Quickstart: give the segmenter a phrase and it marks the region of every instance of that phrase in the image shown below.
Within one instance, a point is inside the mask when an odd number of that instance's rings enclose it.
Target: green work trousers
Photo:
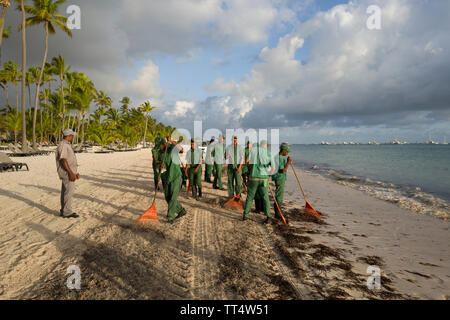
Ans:
[[[201,178],[202,172],[202,168],[201,165],[197,172],[195,172],[195,166],[194,168],[190,167],[188,171],[189,175],[189,179],[191,186],[191,187],[195,186],[199,188],[202,188]]]
[[[241,185],[242,183],[240,175],[237,170],[233,165],[228,165],[228,172],[227,170],[228,178],[228,196],[231,198],[241,193]]]
[[[211,164],[206,164],[205,167],[205,181],[207,182],[211,182],[211,176],[213,169],[213,165]]]
[[[247,186],[248,190],[244,211],[244,217],[248,217],[251,209],[252,203],[257,193],[262,197],[263,207],[265,215],[269,218],[272,218],[270,211],[270,203],[268,193],[268,180],[252,180],[250,179]]]
[[[274,203],[275,215],[277,217],[281,217],[280,213],[277,207],[277,202],[280,209],[284,199],[284,191],[286,179],[287,178],[283,177],[275,180],[274,180],[276,188],[275,193],[276,203]]]
[[[214,169],[215,171],[213,187],[218,187],[216,188],[222,189],[223,188],[222,181],[222,164],[219,164],[215,163],[214,165]]]
[[[176,217],[176,214],[180,213],[183,209],[183,208],[177,199],[181,186],[182,182],[182,179],[183,178],[179,177],[174,180],[170,182],[166,182],[164,183],[164,187],[165,199],[168,205],[168,208],[167,217],[169,221],[173,221]]]

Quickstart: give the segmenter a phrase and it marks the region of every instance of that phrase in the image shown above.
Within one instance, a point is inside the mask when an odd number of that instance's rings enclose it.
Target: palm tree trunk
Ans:
[[[148,121],[148,117],[146,117],[145,129],[144,134],[144,149],[146,146],[146,137],[147,129]]]
[[[0,20],[0,66],[1,64],[1,49],[3,37],[3,33],[5,21],[5,17],[7,8],[6,6],[3,6],[2,12]]]
[[[61,72],[60,77],[60,86],[61,90],[62,106],[62,120],[63,126],[62,130],[64,130],[65,116],[65,109],[64,96],[64,92],[63,81],[64,76]]]
[[[45,64],[47,59],[48,49],[48,36],[49,32],[48,27],[48,22],[46,22],[45,25],[45,46],[44,55],[41,67],[38,81],[36,87],[36,91],[34,107],[33,124],[33,148],[36,148],[36,129],[37,111],[39,100],[40,86],[44,72],[45,68]],[[41,113],[41,126],[42,124],[42,111]],[[42,140],[42,136],[41,134],[41,138]]]
[[[27,152],[28,150],[26,132],[26,123],[25,108],[26,86],[25,82],[26,78],[26,16],[24,6],[24,1],[26,0],[21,0],[20,7],[21,5],[22,19],[22,151]]]
[[[29,111],[29,116],[31,116],[32,109],[31,104],[31,86],[29,85],[27,86],[28,92],[28,103],[29,109],[28,113]]]
[[[7,80],[6,85],[6,87],[5,92],[6,90],[5,94],[6,92],[6,100],[7,112],[8,114],[9,100],[9,84]]]
[[[19,92],[17,84],[15,84],[16,96],[16,114],[20,113],[19,112]]]
[[[84,144],[84,136],[85,130],[84,132],[85,120],[85,115],[83,115],[82,126],[82,131],[81,146],[85,145]]]

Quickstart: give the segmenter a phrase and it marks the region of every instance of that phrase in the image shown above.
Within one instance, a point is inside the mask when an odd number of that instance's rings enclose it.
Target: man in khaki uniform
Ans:
[[[58,146],[56,152],[56,163],[58,176],[62,182],[61,195],[61,205],[60,216],[66,218],[78,218],[77,214],[72,212],[72,200],[75,187],[75,181],[81,178],[77,172],[77,160],[71,144],[76,133],[67,128],[63,133],[64,138]]]

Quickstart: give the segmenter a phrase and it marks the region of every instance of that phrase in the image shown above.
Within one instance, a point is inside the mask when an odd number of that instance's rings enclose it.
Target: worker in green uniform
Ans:
[[[224,144],[224,136],[220,134],[219,139],[219,143],[214,144],[214,173],[215,171],[213,187],[215,189],[224,190],[222,183],[222,166],[224,162],[225,145]]]
[[[211,175],[213,170],[214,160],[213,162],[214,152],[214,144],[215,140],[213,136],[208,146],[207,147],[205,159],[205,181],[211,183]]]
[[[186,174],[189,178],[190,183],[192,190],[192,197],[199,201],[199,197],[202,197],[202,186],[201,182],[202,170],[202,155],[200,150],[196,146],[194,139],[191,139],[191,149],[187,152],[186,157]]]
[[[252,146],[250,141],[247,141],[246,147],[244,151],[244,164],[242,170],[242,175],[244,182],[245,186],[246,185],[248,184],[249,174],[250,173],[249,168],[249,154]]]
[[[233,140],[233,144],[226,148],[226,157],[228,164],[227,172],[228,180],[228,195],[231,199],[235,196],[240,195],[241,189],[242,184],[241,173],[244,163],[244,150],[242,146],[238,145],[238,137],[234,135]]]
[[[180,167],[180,163],[179,152],[182,151],[182,147],[169,136],[161,145],[160,149],[162,154],[166,153],[165,160],[161,165],[162,174],[161,175],[164,187],[165,199],[168,204],[168,209],[167,216],[168,222],[172,224],[174,220],[183,216],[186,214],[186,210],[182,206],[177,199],[182,183],[182,175]]]
[[[284,190],[286,179],[286,172],[292,160],[289,156],[286,161],[285,157],[289,154],[290,150],[290,146],[286,143],[282,143],[280,146],[280,151],[277,158],[275,159],[278,170],[272,177],[272,179],[275,183],[276,188],[275,193],[276,203],[274,203],[275,215],[276,218],[281,218],[281,215],[278,209],[277,204],[281,208],[284,198]]]
[[[258,143],[251,144],[249,141],[247,145],[248,151],[248,153],[246,161],[247,163],[247,170],[246,186],[248,186],[252,165],[250,161],[249,155],[252,149],[258,147]],[[262,200],[261,192],[257,191],[254,198],[255,208],[254,212],[256,213],[260,213],[264,212],[264,210]]]
[[[159,157],[159,153],[161,144],[164,142],[164,138],[163,138],[159,136],[155,139],[155,145],[153,149],[152,147],[152,164],[154,176],[154,183],[156,189],[157,187],[159,191],[158,181],[159,177],[159,167],[161,163],[161,159]]]
[[[270,213],[270,204],[268,192],[269,184],[268,186],[269,177],[272,173],[271,169],[275,164],[271,154],[268,149],[267,141],[263,140],[257,147],[252,148],[250,155],[250,159],[251,169],[249,181],[247,185],[248,189],[245,207],[244,209],[243,220],[247,220],[250,212],[253,200],[258,192],[262,200],[264,212],[267,218],[264,223],[268,223],[271,221],[272,217]]]

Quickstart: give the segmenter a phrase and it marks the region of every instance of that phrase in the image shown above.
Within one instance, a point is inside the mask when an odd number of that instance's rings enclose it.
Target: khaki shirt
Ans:
[[[77,160],[71,144],[64,140],[58,145],[56,152],[56,162],[57,172],[60,179],[68,179],[68,172],[64,168],[61,162],[61,159],[66,159],[70,169],[71,169],[74,174],[78,173],[77,169],[78,167]]]

